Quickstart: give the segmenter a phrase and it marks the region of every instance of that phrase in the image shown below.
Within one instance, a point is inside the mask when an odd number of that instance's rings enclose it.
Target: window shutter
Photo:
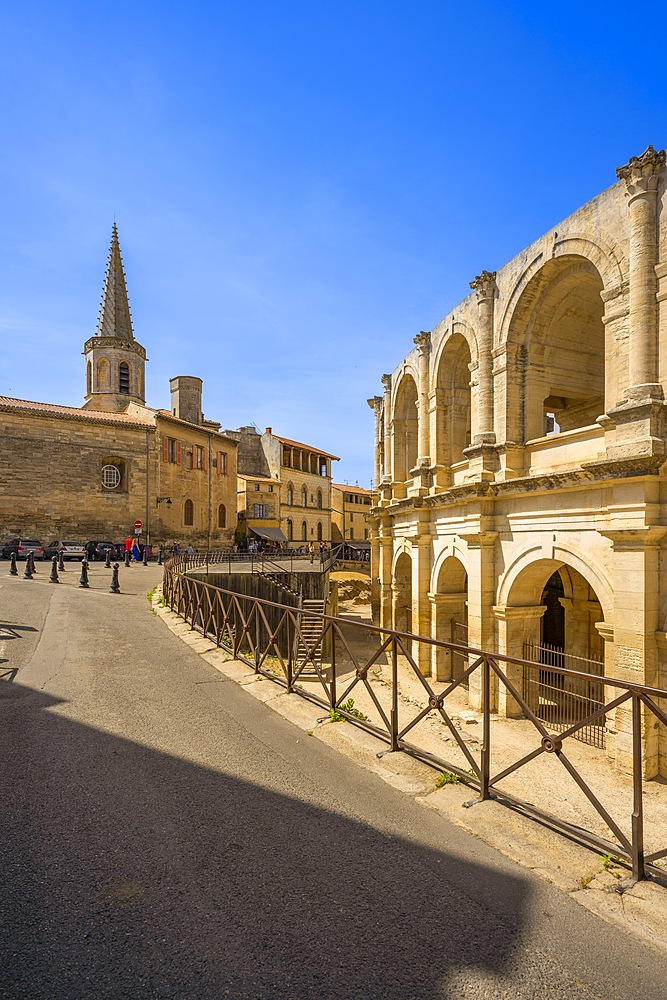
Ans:
[[[182,459],[182,450],[181,441],[177,439],[176,444],[176,464],[180,466]]]
[[[169,459],[169,439],[167,436],[163,436],[163,461],[168,463]]]
[[[203,450],[203,470],[206,471],[208,470],[208,446],[205,446]]]

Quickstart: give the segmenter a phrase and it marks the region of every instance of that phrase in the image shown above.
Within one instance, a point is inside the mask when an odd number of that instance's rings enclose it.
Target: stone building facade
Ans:
[[[352,486],[345,484],[332,484],[331,491],[332,501],[332,542],[351,541],[368,541],[370,532],[369,525],[366,517],[372,504],[373,491],[357,486]]]
[[[368,401],[375,413],[375,480],[379,485],[373,510],[372,554],[374,599],[381,625],[449,639],[534,661],[547,646],[576,658],[580,669],[664,687],[667,682],[667,208],[665,152],[650,148],[617,170],[618,181],[496,271],[482,271],[471,283],[471,292],[431,331],[417,334],[413,348],[393,372],[382,377],[383,392]],[[608,717],[605,746],[622,766],[631,748],[625,708]],[[653,723],[646,722],[646,774],[667,773],[667,749]],[[448,655],[419,643],[420,669],[444,680],[456,670]],[[502,689],[494,694],[499,712],[514,715],[518,707]],[[515,682],[522,684],[522,667],[509,668]],[[480,698],[473,683],[471,700]]]
[[[246,426],[234,431],[225,431],[225,435],[238,441],[238,469],[246,484],[251,483],[251,492],[260,484],[264,499],[260,501],[268,506],[271,519],[278,515],[279,529],[255,523],[249,533],[296,548],[311,542],[330,542],[332,536],[331,511],[331,462],[340,460],[336,456],[314,447],[275,435],[270,427],[261,435],[254,426]],[[269,494],[269,486],[275,486],[278,491],[278,505],[275,504],[273,491]],[[248,494],[245,503],[254,511],[254,502]]]
[[[145,350],[134,338],[117,230],[114,224],[97,332],[85,343],[86,399],[82,409],[0,397],[0,528],[6,536],[25,534],[47,541],[56,538],[123,540],[137,520],[143,523],[142,539],[154,544],[191,541],[196,545],[222,545],[232,540],[236,524],[236,442],[220,434],[220,424],[204,418],[201,407],[202,381],[192,375],[171,379],[171,408],[162,410],[145,406]]]

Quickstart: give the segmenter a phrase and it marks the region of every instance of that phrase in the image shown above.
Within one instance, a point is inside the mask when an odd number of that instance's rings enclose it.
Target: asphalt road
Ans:
[[[667,998],[663,956],[605,923],[430,810],[292,726],[199,658],[152,614],[145,595],[158,578],[158,568],[121,570],[122,595],[110,595],[103,565],[92,564],[90,591],[71,586],[76,573],[66,570],[68,585],[48,585],[45,568],[34,582],[8,578],[6,562],[0,564],[0,736],[1,767],[0,998],[348,998],[416,1000],[435,998],[544,998],[622,1000]]]

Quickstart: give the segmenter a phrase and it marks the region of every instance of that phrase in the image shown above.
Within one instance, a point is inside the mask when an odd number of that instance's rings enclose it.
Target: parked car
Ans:
[[[62,551],[63,559],[71,560],[74,559],[82,560],[86,554],[86,550],[83,544],[77,542],[57,540],[44,547],[44,558],[51,559],[54,555],[58,556]]]
[[[2,558],[9,559],[12,552],[16,553],[17,559],[23,559],[27,558],[28,552],[33,551],[36,559],[44,560],[44,547],[40,541],[15,538],[5,543],[2,549]]]
[[[89,560],[105,560],[107,550],[110,550],[112,559],[122,558],[124,554],[124,546],[108,541],[88,541],[85,547]]]

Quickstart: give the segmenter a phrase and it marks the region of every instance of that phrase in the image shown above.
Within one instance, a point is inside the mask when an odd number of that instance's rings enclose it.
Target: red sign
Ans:
[[[134,525],[135,529],[140,530],[143,526],[142,520],[138,520],[134,522]]]

